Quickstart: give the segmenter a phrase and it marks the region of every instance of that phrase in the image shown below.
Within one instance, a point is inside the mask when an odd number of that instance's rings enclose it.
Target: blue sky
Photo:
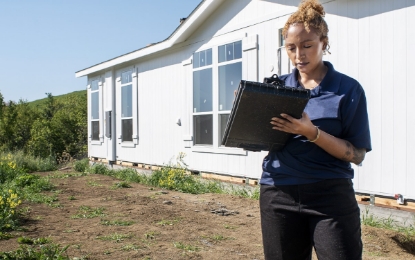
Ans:
[[[0,0],[0,90],[6,101],[12,100],[16,102],[20,99],[31,101],[46,97],[45,93],[51,93],[55,96],[86,88],[86,77],[75,78],[75,72],[115,57],[143,47],[150,43],[158,42],[167,38],[178,27],[180,18],[188,16],[201,0],[28,0]]]

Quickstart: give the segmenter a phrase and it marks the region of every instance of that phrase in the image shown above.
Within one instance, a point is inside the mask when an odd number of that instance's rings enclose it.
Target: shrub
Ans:
[[[116,178],[124,180],[128,182],[143,183],[147,182],[146,181],[146,179],[144,175],[138,174],[135,170],[130,168],[125,168],[127,169],[123,169],[116,171],[115,172],[115,176]]]
[[[41,158],[26,154],[22,151],[16,151],[18,152],[3,154],[1,156],[1,161],[6,161],[9,163],[11,162],[15,164],[15,169],[18,169],[23,172],[47,171],[57,170],[57,165],[54,157]]]
[[[108,175],[109,171],[110,171],[105,165],[98,163],[95,164],[90,167],[90,173],[95,174],[99,174]]]
[[[22,169],[17,166],[16,162],[13,161],[11,155],[9,154],[5,156],[4,155],[0,157],[0,184],[12,180],[18,176],[19,175],[23,173]]]
[[[23,188],[24,187],[29,186],[35,183],[40,177],[36,175],[26,174],[22,174],[24,175],[17,176],[14,180],[14,182],[15,186]]]
[[[18,226],[17,225],[18,212],[16,211],[16,207],[21,204],[21,201],[18,194],[14,191],[10,189],[6,190],[2,189],[1,191],[0,189],[0,231],[11,230],[9,229],[14,229]]]
[[[38,167],[38,171],[44,172],[49,171],[53,171],[57,169],[58,167],[58,166],[54,157],[52,156],[50,156],[46,158],[36,158],[37,160]]]
[[[88,158],[84,158],[84,159],[76,161],[75,161],[74,165],[74,169],[75,171],[83,173],[87,171],[89,167],[89,160]]]
[[[65,252],[69,246],[61,247],[60,245],[51,243],[53,244],[49,244],[37,246],[20,245],[20,246],[17,250],[8,252],[0,252],[0,259],[9,260],[15,260],[19,259],[30,260],[49,259],[64,260],[68,260],[70,259]]]
[[[185,193],[198,194],[210,192],[215,193],[222,193],[222,188],[219,182],[204,181],[198,178],[187,173],[184,168],[178,168],[167,166],[159,170],[154,171],[149,178],[148,183],[154,186],[165,188],[171,190],[175,190],[180,191]]]

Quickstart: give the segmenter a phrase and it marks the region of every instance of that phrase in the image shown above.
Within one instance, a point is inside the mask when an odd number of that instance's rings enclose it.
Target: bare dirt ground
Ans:
[[[25,204],[21,206],[29,208],[24,225],[25,231],[13,232],[15,238],[0,241],[0,251],[9,251],[18,249],[17,237],[24,236],[32,238],[49,237],[53,242],[64,246],[70,245],[67,251],[68,255],[80,259],[201,259],[263,259],[258,201],[229,195],[208,194],[200,195],[185,194],[137,184],[131,184],[132,188],[122,188],[114,189],[113,185],[121,181],[102,175],[88,175],[79,177],[53,178],[52,182],[56,185],[59,207],[55,208],[42,204]],[[414,241],[406,242],[403,236],[393,231],[363,226],[362,231],[364,246],[364,259],[415,259]],[[76,218],[74,217],[91,216],[91,212],[100,208],[104,215],[92,218]],[[128,226],[108,225],[108,224],[133,222]],[[62,173],[42,173],[42,175],[63,174]]]

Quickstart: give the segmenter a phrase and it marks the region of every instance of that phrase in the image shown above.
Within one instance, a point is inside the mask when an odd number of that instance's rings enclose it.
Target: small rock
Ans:
[[[208,246],[213,246],[209,241],[205,240],[201,240],[200,242]]]
[[[166,191],[160,191],[160,193],[164,194],[168,194],[170,192]]]
[[[199,212],[199,210],[194,210],[195,212]]]
[[[172,204],[172,202],[168,200],[167,201],[163,201],[163,204],[170,205]]]
[[[255,217],[251,214],[248,214],[245,216],[250,217]]]

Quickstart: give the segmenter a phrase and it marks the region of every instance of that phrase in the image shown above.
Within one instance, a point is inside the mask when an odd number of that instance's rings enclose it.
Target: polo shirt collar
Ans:
[[[337,93],[339,89],[340,78],[340,74],[336,71],[331,63],[327,61],[323,61],[325,66],[327,66],[328,70],[324,78],[320,84],[318,86],[311,90],[311,95],[314,96],[319,94],[322,92],[326,92]],[[299,84],[298,79],[298,71],[295,67],[292,72],[286,80],[286,85],[289,86],[296,88],[304,88]]]

